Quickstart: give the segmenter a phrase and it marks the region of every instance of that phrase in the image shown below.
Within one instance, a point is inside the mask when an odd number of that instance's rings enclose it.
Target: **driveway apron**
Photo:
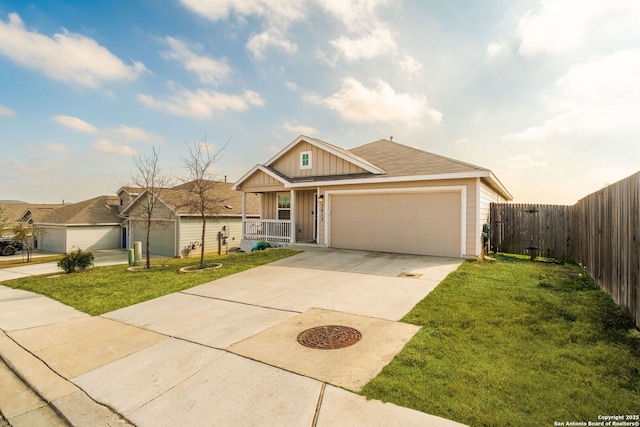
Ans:
[[[40,376],[20,371],[50,369],[59,379],[49,379],[58,387],[39,394],[75,425],[100,425],[86,413],[93,411],[104,415],[105,410],[123,418],[104,417],[103,425],[132,423],[141,426],[206,425],[279,425],[304,426],[367,425],[427,425],[456,426],[455,422],[405,408],[366,399],[346,390],[357,391],[384,368],[420,328],[397,321],[460,265],[462,260],[313,248],[295,256],[182,291],[92,318],[41,296],[0,286],[0,357],[37,391]],[[298,339],[301,332],[334,325],[355,331],[343,348],[321,349]],[[89,408],[87,399],[100,407]],[[27,306],[32,316],[21,314]]]

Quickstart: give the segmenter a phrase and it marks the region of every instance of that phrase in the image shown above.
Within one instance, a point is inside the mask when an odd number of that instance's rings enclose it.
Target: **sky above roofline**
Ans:
[[[188,156],[187,144],[206,140],[215,151],[228,143],[216,168],[217,178],[235,181],[256,164],[265,162],[303,133],[347,150],[383,138],[492,170],[518,202],[568,204],[640,170],[640,78],[640,3],[636,0],[493,0],[482,2],[419,0],[396,2],[388,0],[193,0],[98,2],[58,0],[0,1],[0,200],[12,199],[38,203],[76,202],[115,192],[132,181],[135,157],[159,149],[162,169],[169,175],[185,176],[183,159]]]

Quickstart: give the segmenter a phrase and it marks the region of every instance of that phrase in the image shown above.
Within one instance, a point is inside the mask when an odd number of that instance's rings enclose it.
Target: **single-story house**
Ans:
[[[465,258],[476,258],[482,254],[482,226],[489,221],[489,206],[491,202],[502,202],[512,200],[510,193],[489,169],[484,168],[383,139],[348,150],[314,138],[301,135],[265,163],[254,166],[233,185],[233,189],[243,192],[245,203],[249,195],[260,194],[260,219],[252,219],[243,214],[243,239],[249,242],[259,240],[286,242],[308,242],[327,247]]]
[[[199,253],[201,241],[202,221],[198,213],[191,210],[187,207],[188,202],[193,200],[193,193],[189,190],[193,183],[187,183],[175,187],[155,189],[155,195],[158,201],[153,210],[154,220],[150,236],[151,253],[171,257],[188,256],[192,250]],[[218,251],[218,233],[222,233],[221,245],[223,250],[231,250],[240,246],[242,223],[243,218],[258,218],[260,197],[251,194],[243,198],[243,193],[232,191],[232,183],[208,181],[212,186],[210,191],[218,206],[214,216],[207,219],[205,248],[206,252]],[[119,214],[126,219],[125,226],[128,242],[142,242],[142,250],[146,253],[146,236],[147,224],[144,213],[144,207],[150,195],[149,191],[137,191],[133,188],[120,189],[118,194],[124,206]],[[127,202],[127,195],[136,195]]]
[[[101,196],[81,202],[63,206],[54,210],[33,222],[37,229],[38,247],[45,251],[64,253],[77,249],[88,250],[99,250],[121,248],[121,225],[123,220],[118,214],[118,198],[113,196]]]
[[[20,202],[2,202],[0,205],[0,216],[5,222],[6,229],[5,231],[10,234],[11,229],[21,224],[24,225],[30,225],[47,215],[53,211],[64,206],[63,204],[35,204]]]

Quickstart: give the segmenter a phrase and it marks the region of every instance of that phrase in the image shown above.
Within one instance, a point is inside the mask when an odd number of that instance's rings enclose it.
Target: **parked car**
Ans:
[[[18,251],[23,249],[23,243],[15,241],[10,238],[0,238],[0,255],[5,256],[13,255]]]

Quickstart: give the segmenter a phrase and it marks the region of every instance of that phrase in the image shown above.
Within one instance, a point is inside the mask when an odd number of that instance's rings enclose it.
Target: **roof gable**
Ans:
[[[316,156],[312,161],[316,163],[334,161],[338,159],[352,166],[350,169],[356,173],[360,173],[367,172],[373,174],[383,174],[385,171],[370,162],[351,152],[315,138],[301,135],[265,163],[264,166],[268,167],[289,177],[298,177],[299,174],[286,173],[292,168],[283,167],[283,163],[292,162],[297,163],[298,156],[298,152],[310,150],[312,146],[318,150]],[[330,166],[320,167],[329,172],[321,175],[331,175]],[[292,160],[286,159],[293,156]],[[322,157],[317,154],[323,153]]]

